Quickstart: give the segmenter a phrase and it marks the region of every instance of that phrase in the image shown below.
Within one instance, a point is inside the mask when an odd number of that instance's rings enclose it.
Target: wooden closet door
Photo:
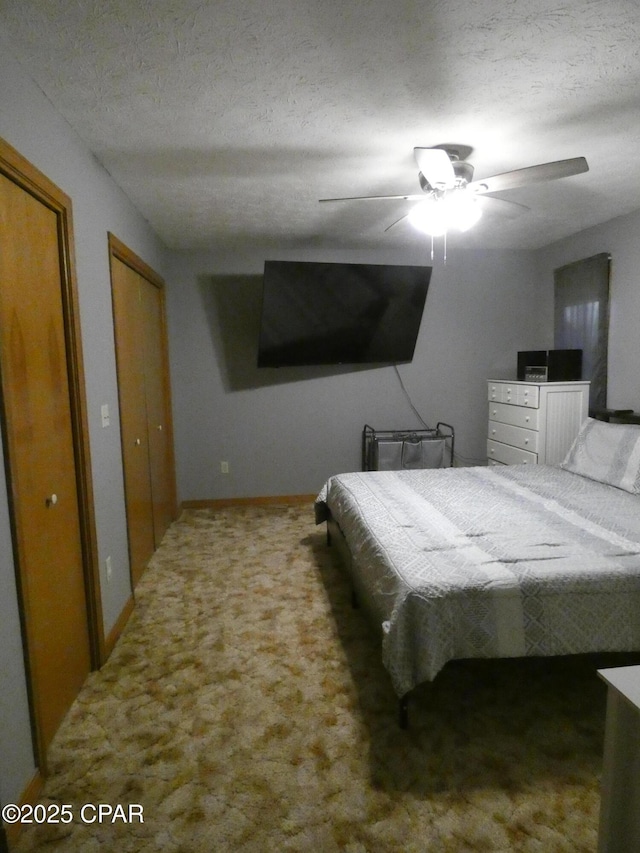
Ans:
[[[170,413],[167,409],[168,401],[167,385],[168,369],[164,344],[165,340],[163,290],[140,276],[142,339],[144,346],[144,367],[150,474],[155,547],[159,546],[163,536],[174,517],[172,441],[170,423]]]
[[[114,236],[109,234],[121,425],[132,579],[134,587],[166,530],[175,517],[176,507],[172,420],[165,318],[163,282],[147,265]]]
[[[0,174],[0,372],[12,520],[33,707],[40,765],[45,763],[46,750],[91,668],[90,642],[81,535],[79,499],[62,290],[59,218],[56,212],[5,176]]]
[[[150,474],[145,382],[144,343],[142,338],[143,316],[139,275],[125,263],[112,256],[111,269],[117,364],[119,406],[131,575],[134,588],[140,578],[155,549],[151,478]]]

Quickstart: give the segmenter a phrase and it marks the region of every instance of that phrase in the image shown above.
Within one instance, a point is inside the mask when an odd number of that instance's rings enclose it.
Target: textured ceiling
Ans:
[[[640,4],[620,0],[569,2],[555,0],[185,0],[0,0],[0,21],[19,60],[170,248],[199,248],[251,240],[278,246],[409,246],[424,241],[407,223],[383,230],[407,211],[409,202],[317,203],[323,197],[419,192],[413,147],[453,142],[471,146],[476,178],[557,159],[586,156],[589,173],[503,194],[531,209],[514,221],[486,214],[475,230],[456,239],[459,245],[525,248],[539,246],[640,207]]]

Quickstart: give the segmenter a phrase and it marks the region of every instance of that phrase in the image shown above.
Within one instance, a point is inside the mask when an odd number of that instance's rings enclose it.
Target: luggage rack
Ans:
[[[429,428],[413,430],[376,430],[365,423],[362,434],[362,471],[416,469],[449,467],[453,466],[455,434],[453,426],[439,421],[435,428]]]

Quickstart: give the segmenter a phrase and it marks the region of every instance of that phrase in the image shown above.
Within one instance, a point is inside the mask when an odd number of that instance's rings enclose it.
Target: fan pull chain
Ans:
[[[447,236],[446,231],[443,235],[443,262],[446,266],[447,256]],[[432,263],[434,260],[434,236],[430,234],[431,245],[430,258]]]

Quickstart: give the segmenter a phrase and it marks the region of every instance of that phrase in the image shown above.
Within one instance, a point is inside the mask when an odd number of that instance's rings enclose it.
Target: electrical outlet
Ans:
[[[229,465],[228,461],[221,461],[220,464],[220,469],[222,474],[229,474]]]
[[[105,561],[106,575],[107,582],[110,582],[112,577],[112,561],[111,556],[108,556]]]

